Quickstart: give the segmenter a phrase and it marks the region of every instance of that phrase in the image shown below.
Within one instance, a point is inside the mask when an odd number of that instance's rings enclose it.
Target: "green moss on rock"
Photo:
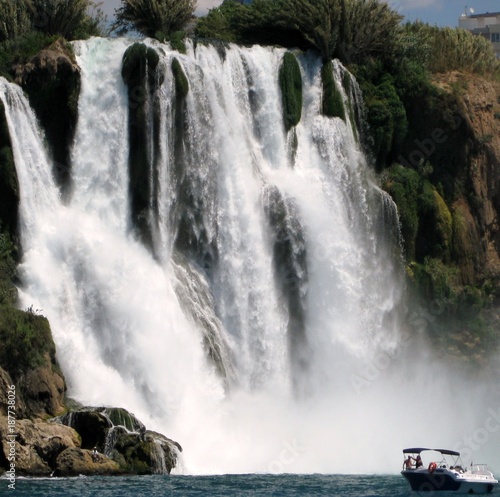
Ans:
[[[176,97],[182,99],[186,98],[189,91],[189,82],[181,65],[178,59],[174,57],[171,66],[174,78],[175,83]]]
[[[302,110],[302,77],[297,59],[291,52],[285,52],[279,72],[279,79],[281,90],[285,129],[289,130],[300,122]]]
[[[16,82],[20,84],[28,95],[30,103],[44,129],[55,163],[54,173],[63,191],[67,191],[69,187],[70,171],[70,150],[76,129],[78,113],[78,101],[80,90],[81,77],[71,45],[60,39],[41,51],[26,64],[17,68],[16,75]]]
[[[152,249],[153,245],[152,236],[152,227],[150,223],[150,206],[154,204],[152,197],[154,193],[151,176],[156,174],[154,164],[159,144],[157,137],[159,126],[159,115],[158,110],[153,101],[157,85],[162,84],[162,75],[158,73],[159,65],[159,55],[155,50],[141,43],[135,43],[125,51],[122,63],[122,77],[128,89],[129,107],[129,189],[131,200],[131,214],[133,223],[145,245]],[[151,139],[154,143],[152,158],[151,154]],[[153,112],[153,120],[148,112]],[[149,129],[152,120],[153,129]]]
[[[340,92],[335,81],[333,73],[333,62],[330,60],[323,65],[321,73],[323,94],[322,107],[322,114],[328,117],[338,117],[344,120],[346,119],[344,106],[341,93]]]
[[[44,317],[37,314],[31,308],[26,312],[14,308],[10,306],[0,306],[0,344],[0,366],[8,372],[14,381],[30,370],[36,369],[45,362],[45,353],[49,355],[51,362],[55,364],[55,345],[53,341],[48,320]]]
[[[0,200],[0,230],[4,231],[9,235],[12,240],[17,236],[19,196],[19,187],[10,138],[3,102],[0,99]]]
[[[416,239],[419,225],[418,198],[421,181],[419,174],[414,170],[396,164],[387,171],[383,184],[383,188],[389,193],[396,204],[398,209],[399,216],[405,252],[407,260],[413,260],[415,256]]]
[[[417,248],[417,258],[421,260],[427,256],[436,257],[446,261],[450,261],[450,252],[452,236],[452,218],[451,213],[444,200],[434,186],[429,181],[424,180],[422,187],[422,192],[419,198],[420,221]]]

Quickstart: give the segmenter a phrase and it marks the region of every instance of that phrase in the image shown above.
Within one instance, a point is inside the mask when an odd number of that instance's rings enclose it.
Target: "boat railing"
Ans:
[[[469,471],[474,474],[480,474],[489,475],[491,474],[491,470],[489,468],[487,464],[471,464]]]

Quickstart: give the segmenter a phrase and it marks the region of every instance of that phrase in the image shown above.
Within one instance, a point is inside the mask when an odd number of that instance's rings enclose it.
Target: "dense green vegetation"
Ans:
[[[105,18],[98,4],[92,0],[0,0],[0,42],[24,35],[32,31],[36,31],[49,35],[56,35],[64,37],[68,40],[78,39],[101,34],[104,27]]]
[[[120,33],[134,30],[148,37],[154,37],[162,41],[178,38],[179,31],[180,33],[192,17],[197,4],[196,0],[122,0],[122,4],[120,8],[116,10],[116,20],[112,28]]]
[[[106,33],[105,23],[106,19],[98,3],[91,0],[0,0],[0,76],[13,80],[14,68],[17,64],[24,64],[40,51],[62,36],[67,40],[84,39]]]

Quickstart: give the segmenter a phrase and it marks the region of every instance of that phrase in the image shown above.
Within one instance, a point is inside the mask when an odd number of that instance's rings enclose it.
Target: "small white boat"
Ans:
[[[440,491],[464,494],[486,494],[492,492],[498,482],[486,464],[471,464],[470,467],[465,468],[462,463],[459,452],[445,449],[411,448],[402,450],[405,458],[402,474],[408,481],[413,491],[422,492],[431,492]],[[425,465],[420,454],[428,451]]]

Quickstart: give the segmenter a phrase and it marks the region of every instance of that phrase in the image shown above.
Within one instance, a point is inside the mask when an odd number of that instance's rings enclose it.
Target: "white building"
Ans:
[[[477,14],[472,13],[469,15],[464,13],[459,19],[459,27],[469,30],[474,34],[483,36],[489,40],[493,45],[497,58],[500,58],[500,12],[493,13]]]

